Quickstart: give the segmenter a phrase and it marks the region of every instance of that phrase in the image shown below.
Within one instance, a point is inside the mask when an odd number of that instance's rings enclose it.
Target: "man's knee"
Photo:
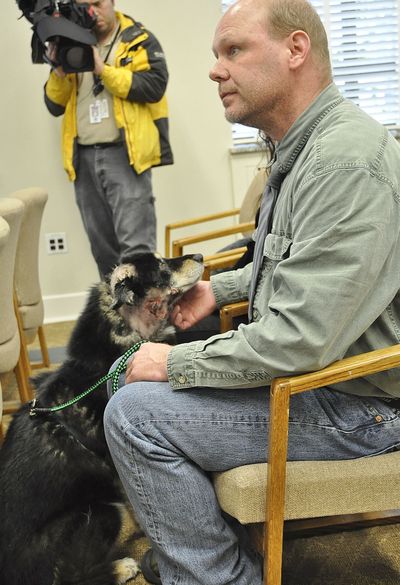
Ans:
[[[163,404],[163,396],[166,397],[164,387],[166,383],[144,382],[138,382],[121,387],[114,395],[113,393],[106,407],[104,415],[104,424],[106,428],[122,429],[128,425],[133,425],[145,422],[151,418],[156,417],[164,410]]]

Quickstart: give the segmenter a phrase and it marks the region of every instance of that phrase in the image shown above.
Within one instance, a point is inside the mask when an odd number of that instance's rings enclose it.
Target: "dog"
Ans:
[[[74,404],[57,411],[32,413],[32,404],[24,404],[14,416],[0,452],[0,585],[120,585],[135,577],[139,570],[137,562],[129,556],[129,548],[138,528],[129,519],[129,509],[105,442],[102,418],[107,399],[105,383]],[[175,302],[200,279],[203,271],[202,257],[196,254],[166,260],[153,254],[146,254],[127,259],[113,271],[109,279],[91,287],[86,306],[78,319],[68,344],[66,358],[57,371],[38,375],[33,381],[36,391],[37,406],[46,409],[73,399],[104,376],[114,361],[139,340],[173,343],[174,328],[167,319]]]

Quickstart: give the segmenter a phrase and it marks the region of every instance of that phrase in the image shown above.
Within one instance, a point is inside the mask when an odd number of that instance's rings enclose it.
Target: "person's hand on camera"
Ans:
[[[57,76],[63,79],[66,75],[61,66],[56,64],[57,62],[57,47],[56,43],[53,42],[49,42],[47,46],[46,52],[46,56],[49,61],[52,65],[52,69]]]
[[[209,281],[200,281],[192,288],[184,294],[175,307],[172,314],[171,320],[174,325],[183,330],[187,329],[212,313],[217,307],[215,297]]]

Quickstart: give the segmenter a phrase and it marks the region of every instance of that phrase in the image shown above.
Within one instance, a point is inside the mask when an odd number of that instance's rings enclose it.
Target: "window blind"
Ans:
[[[320,15],[328,35],[334,81],[343,95],[351,100],[381,123],[392,128],[400,128],[400,115],[399,10],[399,0],[311,0],[312,4]],[[232,130],[234,143],[253,141],[257,138],[257,130],[234,124]],[[222,10],[225,11],[235,0],[222,0]]]

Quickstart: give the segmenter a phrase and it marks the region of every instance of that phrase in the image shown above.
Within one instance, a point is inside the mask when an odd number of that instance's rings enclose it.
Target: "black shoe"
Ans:
[[[141,561],[141,570],[144,577],[149,583],[156,585],[162,585],[159,573],[157,562],[155,558],[154,552],[152,548],[151,548],[146,551]]]

